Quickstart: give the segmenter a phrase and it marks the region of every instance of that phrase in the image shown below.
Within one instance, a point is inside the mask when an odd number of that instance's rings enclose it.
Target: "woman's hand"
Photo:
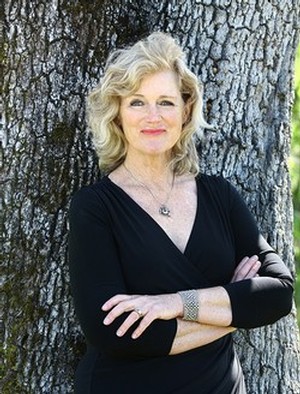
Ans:
[[[134,339],[138,338],[155,319],[169,320],[183,315],[183,306],[179,294],[173,293],[175,294],[167,294],[148,296],[150,295],[129,295],[119,294],[109,299],[102,307],[102,311],[109,311],[103,322],[106,326],[110,324],[119,316],[126,312],[131,312],[119,328],[117,332],[117,336],[123,336],[134,323],[140,319],[141,319],[140,323],[136,330],[133,332],[132,337]]]
[[[259,261],[258,256],[255,255],[250,257],[244,257],[238,265],[231,280],[231,283],[237,282],[242,280],[249,279],[253,278],[258,276],[257,272],[258,272],[261,266],[261,262]]]

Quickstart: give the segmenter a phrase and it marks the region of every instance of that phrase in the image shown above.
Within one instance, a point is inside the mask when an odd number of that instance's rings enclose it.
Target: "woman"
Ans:
[[[103,80],[89,97],[89,116],[100,167],[105,176],[98,182],[79,191],[73,199],[70,212],[70,272],[76,311],[87,342],[87,352],[76,373],[76,393],[221,393],[246,393],[241,368],[234,351],[231,333],[238,327],[249,328],[270,324],[290,312],[292,297],[292,277],[283,263],[259,233],[255,221],[234,188],[222,178],[199,175],[198,161],[195,142],[199,127],[208,127],[202,116],[202,96],[196,76],[188,69],[181,49],[170,36],[160,33],[155,33],[131,47],[114,53],[109,57]]]

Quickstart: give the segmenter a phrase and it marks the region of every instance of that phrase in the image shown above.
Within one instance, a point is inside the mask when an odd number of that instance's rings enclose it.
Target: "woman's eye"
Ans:
[[[159,103],[161,106],[174,106],[174,103],[168,100],[164,100]]]
[[[142,106],[144,103],[140,100],[133,100],[130,102],[130,106],[139,107],[137,106]]]

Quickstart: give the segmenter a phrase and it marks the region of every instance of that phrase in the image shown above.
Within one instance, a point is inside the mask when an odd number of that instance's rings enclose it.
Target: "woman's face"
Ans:
[[[162,71],[149,75],[142,79],[139,89],[133,94],[127,97],[121,99],[119,118],[120,124],[128,143],[128,149],[127,154],[157,155],[158,156],[169,157],[171,150],[178,140],[182,131],[182,126],[188,116],[179,88],[176,74],[172,71]]]

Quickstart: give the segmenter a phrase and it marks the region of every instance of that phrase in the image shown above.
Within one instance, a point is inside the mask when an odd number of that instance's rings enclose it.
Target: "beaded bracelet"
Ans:
[[[179,291],[178,293],[180,296],[182,300],[183,304],[183,319],[185,320],[194,321],[198,321],[199,304],[198,299],[198,294],[197,290],[188,290],[184,291]]]

